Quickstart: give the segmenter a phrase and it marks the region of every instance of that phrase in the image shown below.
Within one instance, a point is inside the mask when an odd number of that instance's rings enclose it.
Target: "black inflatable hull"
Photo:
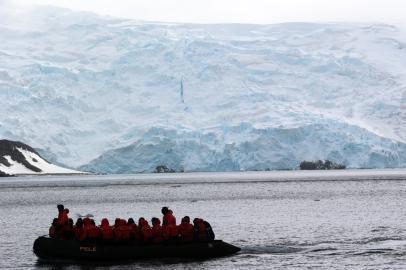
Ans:
[[[52,239],[48,237],[40,237],[35,240],[33,247],[34,253],[41,259],[93,260],[97,261],[104,260],[132,260],[148,258],[166,258],[170,257],[183,258],[207,258],[231,255],[239,251],[240,248],[224,242],[220,240],[215,240],[210,242],[204,243],[174,244],[170,245],[165,244],[145,245],[141,246],[137,245],[114,245],[92,244],[87,244],[74,240],[62,240]]]

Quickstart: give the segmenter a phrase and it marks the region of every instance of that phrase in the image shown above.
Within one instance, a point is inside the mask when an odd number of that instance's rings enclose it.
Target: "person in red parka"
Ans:
[[[57,232],[56,232],[58,224],[58,219],[56,218],[54,218],[52,223],[49,229],[49,234],[50,238],[57,238]]]
[[[194,227],[190,222],[190,218],[189,216],[185,216],[184,218],[183,216],[181,223],[178,227],[178,229],[181,241],[184,242],[191,242],[193,241]]]
[[[68,220],[69,220],[68,216],[69,210],[64,208],[64,206],[60,204],[58,206],[57,204],[58,214],[58,226],[56,226],[56,234],[57,238],[62,238],[63,236],[63,227],[68,224]]]
[[[115,234],[116,240],[123,242],[128,242],[130,239],[130,231],[128,226],[126,220],[122,219],[119,219],[118,226],[115,230]]]
[[[100,231],[98,227],[96,227],[94,220],[89,218],[85,218],[83,221],[84,225],[84,232],[83,236],[81,240],[85,240],[91,242],[96,242],[99,240],[100,236]]]
[[[178,229],[176,225],[176,219],[173,214],[172,210],[168,209],[168,207],[163,207],[161,211],[163,215],[163,223],[164,237],[166,241],[171,242],[177,242],[178,240]]]
[[[113,226],[113,231],[115,240],[118,240],[118,236],[119,232],[118,233],[118,228],[120,224],[120,218],[116,218]]]
[[[62,207],[57,209],[59,210],[58,217],[58,221],[59,225],[63,226],[67,224],[69,219],[68,217],[69,209],[64,208],[64,206],[63,205],[58,205],[58,207]]]
[[[197,241],[202,242],[206,242],[208,239],[206,232],[206,228],[203,219],[199,218],[195,218],[193,221],[194,225],[194,240]]]
[[[162,226],[165,227],[171,224],[177,225],[176,224],[176,219],[174,215],[172,210],[168,209],[168,207],[163,207],[161,210],[161,211],[163,215],[163,219]]]
[[[101,239],[105,242],[110,242],[114,239],[114,235],[112,227],[111,227],[107,218],[103,218],[101,222],[100,229],[101,235]]]
[[[84,231],[83,222],[82,218],[78,218],[76,222],[74,227],[74,231],[75,239],[79,240],[83,240],[84,238]]]
[[[139,223],[138,227],[141,233],[142,238],[142,242],[146,244],[146,243],[150,243],[152,240],[152,230],[150,226],[146,220],[142,217],[139,219]]]
[[[128,227],[129,229],[130,237],[130,241],[133,242],[139,242],[141,237],[140,238],[140,233],[138,229],[138,227],[135,223],[134,219],[133,218],[129,218],[127,222]]]
[[[208,222],[200,218],[195,218],[193,222],[194,224],[194,239],[197,241],[205,242],[206,241],[211,241],[215,239],[215,235],[211,226]]]
[[[163,234],[163,226],[162,228],[161,223],[159,219],[160,218],[153,217],[151,220],[153,226],[152,227],[152,239],[153,243],[161,243],[164,241]]]
[[[69,218],[67,223],[64,224],[62,228],[62,239],[66,239],[65,240],[69,239],[73,239],[74,237],[74,224],[72,219],[70,218]]]
[[[58,214],[58,224],[56,227],[56,237],[59,238],[63,238],[63,230],[64,226],[68,224],[68,216],[69,210],[64,208],[64,206],[60,204],[58,206],[57,204]]]

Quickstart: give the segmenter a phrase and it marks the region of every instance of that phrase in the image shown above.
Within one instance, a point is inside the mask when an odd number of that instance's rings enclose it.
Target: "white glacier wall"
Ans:
[[[163,165],[176,171],[220,171],[296,169],[302,160],[330,159],[354,168],[385,168],[402,167],[406,162],[406,143],[397,143],[392,140],[380,137],[359,127],[328,122],[287,129],[275,128],[257,129],[249,124],[242,124],[237,127],[231,127],[224,133],[209,132],[204,134],[200,132],[182,132],[158,128],[154,128],[145,133],[137,142],[125,147],[108,151],[88,164],[81,167],[82,170],[110,173],[128,173],[153,172],[157,166]],[[245,137],[241,140],[236,140],[235,137]]]
[[[130,172],[149,171],[164,162],[171,167],[188,170],[242,170],[295,168],[301,160],[329,158],[352,167],[405,167],[404,144],[406,140],[406,35],[402,27],[382,24],[332,24],[292,23],[272,25],[201,25],[152,23],[101,17],[92,14],[47,7],[37,7],[10,13],[10,7],[2,6],[0,13],[0,137],[23,141],[57,158],[57,162],[73,167],[86,168],[100,172]]]

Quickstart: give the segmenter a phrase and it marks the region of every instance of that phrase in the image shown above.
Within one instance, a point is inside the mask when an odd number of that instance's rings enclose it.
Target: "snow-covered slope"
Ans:
[[[34,149],[27,145],[20,142],[11,141],[7,140],[0,140],[0,174],[5,175],[12,175],[35,174],[71,174],[84,173],[82,172],[68,169],[58,166],[51,164],[42,158]]]
[[[100,17],[91,14],[44,7],[15,12],[10,11],[11,7],[3,6],[0,10],[0,111],[0,137],[25,141],[34,146],[48,145],[47,149],[40,149],[46,158],[56,156],[59,162],[71,166],[83,166],[101,172],[149,171],[162,163],[184,170],[218,170],[284,168],[295,168],[300,160],[331,158],[350,167],[405,167],[404,145],[406,139],[406,36],[402,27],[382,24],[329,24],[295,23],[272,25],[199,25],[151,23]]]

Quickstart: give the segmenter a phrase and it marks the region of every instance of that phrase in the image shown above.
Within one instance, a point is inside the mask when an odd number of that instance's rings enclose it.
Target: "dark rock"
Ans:
[[[299,166],[301,170],[322,170],[341,169],[345,169],[346,167],[345,165],[336,163],[329,160],[321,161],[323,160],[319,160],[317,161],[302,161]]]
[[[176,172],[172,169],[169,169],[167,166],[163,165],[158,165],[160,166],[157,166],[154,172],[157,173],[173,173]]]
[[[0,177],[9,177],[14,175],[10,175],[5,173],[1,171],[0,172]]]
[[[7,159],[2,156],[0,156],[0,163],[6,165],[4,166],[10,167],[11,165],[8,161]]]
[[[5,140],[0,140],[0,163],[3,164],[9,168],[10,164],[4,157],[5,156],[10,156],[12,160],[13,160],[24,165],[25,167],[34,172],[41,172],[41,169],[38,168],[34,166],[27,161],[22,153],[17,150],[17,148],[20,148],[34,153],[38,155],[39,155],[33,148],[23,143],[15,141]]]

